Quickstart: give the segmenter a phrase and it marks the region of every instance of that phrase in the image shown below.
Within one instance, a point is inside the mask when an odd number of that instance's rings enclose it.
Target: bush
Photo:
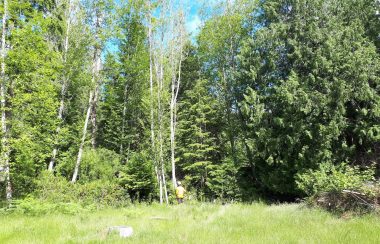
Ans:
[[[5,212],[17,212],[29,215],[39,215],[55,213],[73,214],[98,208],[109,207],[118,207],[126,205],[128,202],[128,198],[124,190],[116,183],[105,180],[98,180],[86,183],[80,183],[78,182],[74,184],[68,181],[63,177],[59,176],[55,176],[50,172],[46,171],[41,173],[40,177],[35,182],[36,188],[34,192],[24,199],[20,200],[16,200],[12,202],[11,208],[4,208]]]
[[[118,184],[108,181],[94,181],[89,183],[81,184],[76,184],[76,189],[75,195],[77,199],[81,204],[86,206],[94,204],[99,207],[106,206],[118,207],[123,205],[127,203],[128,198],[125,192]]]
[[[380,187],[374,180],[375,169],[372,167],[362,169],[357,166],[350,166],[343,163],[336,166],[329,163],[322,163],[318,170],[310,170],[297,176],[296,182],[300,190],[302,190],[308,197],[307,199],[309,204],[319,206],[331,211],[340,212],[353,211],[358,213],[367,212],[370,210],[377,209],[378,201],[380,198]]]
[[[367,168],[363,170],[356,166],[350,166],[344,163],[337,166],[329,163],[322,163],[317,171],[310,170],[305,173],[298,175],[296,181],[298,188],[309,196],[319,193],[324,192],[340,192],[343,190],[358,190],[362,188],[366,182],[372,182],[374,179],[374,168]]]
[[[51,172],[45,171],[34,181],[36,186],[35,191],[30,195],[34,198],[39,199],[43,201],[54,203],[67,202],[75,201],[76,199],[75,194],[73,194],[75,186],[69,182],[62,176],[54,176]]]
[[[120,185],[124,187],[133,201],[139,201],[144,200],[149,202],[152,201],[153,196],[155,192],[155,187],[156,183],[155,176],[153,172],[153,165],[148,152],[131,153],[128,163],[123,167],[119,173],[118,181]]]
[[[81,171],[79,182],[88,182],[96,180],[100,180],[111,181],[115,178],[116,173],[121,170],[121,163],[119,155],[113,151],[103,148],[91,149],[93,148],[86,148],[83,153],[82,163],[80,167],[80,173]]]
[[[15,200],[13,203],[13,208],[11,208],[11,212],[21,213],[27,215],[35,216],[47,214],[61,213],[66,214],[71,214],[73,215],[81,212],[88,211],[94,209],[94,207],[89,205],[90,206],[84,206],[78,203],[69,202],[67,203],[61,202],[63,203],[56,203],[45,201],[41,199],[37,199],[33,197],[28,197],[21,200]]]

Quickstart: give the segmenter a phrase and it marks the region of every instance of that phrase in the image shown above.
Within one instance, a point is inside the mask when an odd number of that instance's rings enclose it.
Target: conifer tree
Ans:
[[[210,168],[215,162],[217,152],[215,131],[217,114],[217,103],[215,98],[209,94],[209,86],[207,80],[200,79],[195,81],[194,87],[186,91],[179,104],[178,125],[178,164],[183,171],[186,180],[191,186],[195,188],[200,195],[206,191]]]
[[[374,44],[365,34],[365,26],[359,21],[348,20],[344,18],[349,12],[340,5],[349,3],[342,1],[315,1],[264,1],[261,5],[262,12],[258,13],[258,22],[261,27],[256,30],[252,39],[248,41],[243,49],[241,62],[244,67],[241,74],[242,79],[249,87],[243,106],[250,131],[251,142],[250,147],[254,156],[256,178],[264,188],[277,194],[292,195],[298,194],[294,178],[296,174],[310,168],[315,168],[322,162],[337,164],[344,162],[362,165],[377,161],[378,133],[379,128],[375,121],[379,121],[378,64],[378,56]]]

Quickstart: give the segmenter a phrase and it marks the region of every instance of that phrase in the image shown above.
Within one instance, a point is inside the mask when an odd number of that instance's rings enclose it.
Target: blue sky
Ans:
[[[198,31],[198,28],[201,24],[201,19],[199,15],[199,11],[201,7],[201,5],[199,1],[192,1],[190,0],[189,12],[187,13],[186,26],[187,31],[192,34],[192,36],[196,35]]]
[[[220,0],[174,0],[176,4],[180,4],[179,3],[183,4],[183,6],[185,13],[186,18],[186,22],[185,26],[190,35],[192,40],[194,40],[196,35],[199,33],[200,27],[202,23],[202,19],[200,15],[200,11],[201,9],[206,7],[206,12],[211,12],[212,8],[216,3],[222,1]],[[108,52],[107,51],[112,53],[117,51],[117,45],[111,41],[111,42],[107,43],[105,52]],[[116,0],[117,3],[120,0]]]

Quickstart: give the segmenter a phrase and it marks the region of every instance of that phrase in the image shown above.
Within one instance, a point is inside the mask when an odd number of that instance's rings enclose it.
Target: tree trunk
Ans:
[[[82,154],[87,132],[88,123],[91,117],[92,128],[91,139],[91,143],[94,149],[95,145],[96,147],[95,141],[96,143],[96,108],[98,99],[99,87],[99,74],[101,67],[101,45],[99,37],[101,29],[101,25],[103,20],[103,13],[101,13],[99,9],[96,9],[95,36],[95,40],[93,60],[92,82],[95,86],[94,91],[90,91],[89,103],[87,111],[84,125],[82,138],[78,153],[77,161],[75,167],[74,173],[72,178],[72,182],[76,182],[78,175]]]
[[[165,178],[165,175],[164,164],[161,164],[162,170],[162,177],[163,185],[165,196],[166,205],[167,204],[169,204],[168,195],[167,186]]]
[[[2,24],[1,55],[1,83],[0,87],[1,107],[1,121],[2,137],[1,141],[2,153],[1,158],[2,162],[0,163],[4,166],[4,170],[6,189],[6,199],[9,203],[12,198],[12,190],[10,176],[10,166],[9,162],[10,148],[8,138],[7,120],[6,101],[6,82],[5,67],[6,37],[6,21],[8,12],[8,4],[7,0],[4,0]]]
[[[174,96],[174,87],[175,85],[173,80],[172,83],[172,97],[170,107],[170,132],[171,152],[171,159],[172,175],[172,179],[173,187],[176,188],[177,186],[176,174],[175,165],[175,125],[174,106],[177,106],[175,105]]]
[[[93,148],[97,147],[96,146],[97,123],[97,106],[99,95],[100,79],[99,79],[101,67],[101,54],[102,50],[100,37],[101,27],[101,26],[103,22],[103,14],[99,11],[101,10],[96,10],[95,36],[94,54],[93,65],[93,77],[95,85],[95,88],[94,95],[92,103],[91,120],[92,125],[91,136],[91,143]]]
[[[159,168],[159,160],[157,157],[157,150],[155,140],[155,133],[154,112],[154,108],[153,79],[153,48],[152,17],[151,12],[149,12],[148,38],[149,43],[149,47],[150,77],[150,109],[151,131],[151,142],[153,161],[157,177],[159,188],[160,196],[160,202],[162,205],[163,201],[163,193],[162,174],[161,170]],[[149,0],[149,11],[151,11],[151,3]]]
[[[125,119],[127,108],[127,99],[128,85],[125,85],[124,91],[123,104],[122,121],[121,142],[120,140],[120,154],[124,160],[124,146],[125,128],[125,123],[126,123]]]
[[[163,108],[161,99],[162,99],[163,84],[164,76],[164,70],[163,66],[164,62],[163,45],[163,32],[162,34],[160,52],[160,59],[157,70],[158,84],[157,94],[158,112],[158,120],[159,128],[158,132],[159,152],[159,162],[161,169],[161,177],[163,186],[163,190],[165,195],[165,200],[167,204],[168,202],[168,196],[166,183],[164,169],[163,147],[164,142],[163,139],[162,133],[163,129]]]
[[[69,78],[65,75],[68,75],[64,73],[63,76],[63,80],[61,90],[61,99],[59,108],[58,113],[58,117],[59,125],[57,126],[54,144],[54,148],[52,153],[52,157],[49,164],[48,169],[49,171],[53,171],[58,150],[58,139],[59,133],[61,129],[61,125],[63,116],[64,106],[65,105],[64,100],[66,93]],[[69,35],[71,27],[70,16],[71,11],[73,7],[73,1],[69,0],[69,6],[66,12],[66,30],[64,42],[63,59],[64,66],[67,62],[67,55],[69,47]]]
[[[177,105],[178,95],[180,87],[181,77],[181,69],[183,54],[182,55],[183,49],[183,34],[184,36],[183,20],[184,16],[180,12],[179,21],[179,43],[174,46],[179,46],[178,74],[178,78],[177,75],[176,59],[177,57],[174,52],[174,47],[172,47],[172,54],[171,58],[173,74],[172,81],[172,91],[170,109],[170,125],[171,155],[172,177],[173,187],[176,188],[177,184],[175,164],[175,139],[177,119]],[[174,23],[172,23],[172,31],[174,34]]]
[[[163,204],[163,186],[162,181],[163,183],[162,176],[162,172],[159,171],[159,183],[160,199],[160,204]]]
[[[163,85],[162,86],[163,70],[162,64],[163,63],[159,64],[159,68],[157,70],[158,84],[157,95],[158,115],[158,127],[159,125],[158,132],[158,140],[159,146],[158,144],[159,150],[158,161],[160,169],[161,186],[159,187],[163,187],[164,192],[166,199],[167,193],[165,177],[163,169],[164,169],[163,154],[163,139],[162,132],[163,128],[162,127],[163,123],[162,118],[163,116],[162,111],[161,96],[161,92]],[[161,201],[163,193],[161,189],[160,190],[160,203],[164,203]]]
[[[148,34],[149,48],[149,52],[150,72],[150,110],[151,130],[151,137],[152,151],[155,151],[155,142],[154,123],[154,118],[153,99],[153,47],[152,40],[153,42],[152,35],[152,17],[150,12],[149,15],[149,19]],[[151,4],[149,0],[149,9],[151,6]],[[149,11],[151,11],[150,8]]]
[[[176,94],[176,79],[177,79],[176,75],[175,58],[174,51],[174,47],[172,47],[171,61],[172,65],[171,66],[173,74],[172,75],[171,93],[170,112],[170,140],[171,156],[172,178],[172,182],[174,189],[177,187],[176,171],[175,166],[175,120]],[[172,24],[172,31],[174,34],[174,24]]]
[[[96,148],[96,143],[97,125],[97,105],[99,93],[99,86],[97,82],[94,91],[94,96],[92,102],[91,109],[92,107],[91,114],[91,142],[92,148]]]
[[[90,93],[89,100],[89,105],[87,111],[84,125],[83,129],[83,133],[80,146],[74,171],[73,176],[71,181],[74,183],[75,183],[77,179],[81,161],[82,154],[87,132],[88,122],[89,120],[92,107],[93,94],[92,90]]]

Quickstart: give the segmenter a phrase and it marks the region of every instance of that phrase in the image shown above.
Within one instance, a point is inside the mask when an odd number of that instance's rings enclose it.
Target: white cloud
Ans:
[[[191,33],[191,35],[197,34],[196,33],[200,30],[198,28],[201,24],[201,20],[199,16],[197,14],[192,16],[187,20],[186,27],[187,31]]]

